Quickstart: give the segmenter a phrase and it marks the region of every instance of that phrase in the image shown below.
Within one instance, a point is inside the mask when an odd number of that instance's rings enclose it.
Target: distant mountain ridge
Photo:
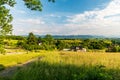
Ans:
[[[90,35],[54,35],[52,36],[56,39],[81,39],[79,38],[83,39],[94,38],[104,38],[104,36],[100,36]]]
[[[83,39],[96,38],[107,38],[105,36],[101,36],[93,35],[52,35],[53,38],[58,39]],[[38,37],[44,37],[46,35],[35,35]],[[27,35],[20,35],[23,36],[29,36]]]

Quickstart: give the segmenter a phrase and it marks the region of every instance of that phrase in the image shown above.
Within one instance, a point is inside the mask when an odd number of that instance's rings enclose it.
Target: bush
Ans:
[[[32,51],[32,50],[36,50],[40,49],[39,45],[33,45],[27,44],[23,44],[23,46],[22,47],[27,50]]]
[[[5,49],[1,48],[0,47],[0,52],[1,54],[5,54],[6,53]]]
[[[111,46],[105,51],[108,52],[120,52],[120,47],[115,45]]]
[[[5,54],[6,51],[5,50],[2,44],[0,44],[0,54]]]

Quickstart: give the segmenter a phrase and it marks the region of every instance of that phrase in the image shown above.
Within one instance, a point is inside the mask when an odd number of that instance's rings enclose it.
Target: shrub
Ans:
[[[0,54],[5,54],[6,51],[5,50],[2,44],[0,44]]]
[[[105,51],[108,52],[120,52],[120,47],[115,45],[111,46]]]

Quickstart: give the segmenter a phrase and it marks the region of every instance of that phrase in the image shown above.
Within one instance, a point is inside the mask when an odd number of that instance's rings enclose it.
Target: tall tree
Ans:
[[[4,6],[7,5],[8,5],[12,7],[14,6],[15,2],[14,0],[1,0],[0,3],[0,35],[3,34],[1,35],[10,34],[12,31],[12,26],[11,22],[13,18],[11,14],[9,12],[11,11]]]
[[[6,8],[8,7],[4,6],[7,5],[11,7],[15,7],[13,6],[17,3],[16,2],[15,0],[0,0],[0,35],[12,34],[10,33],[12,33],[12,24],[11,23],[13,19],[12,15],[10,14],[10,10]],[[42,11],[42,4],[40,0],[23,0],[25,4],[27,7],[28,8],[32,10],[38,11]],[[55,0],[47,0],[50,2],[55,2]]]
[[[31,32],[32,33],[29,33],[27,40],[27,44],[32,45],[36,45],[37,43],[37,39],[35,35]]]
[[[44,38],[44,39],[46,43],[46,44],[51,45],[54,43],[54,38],[49,34],[47,34]]]

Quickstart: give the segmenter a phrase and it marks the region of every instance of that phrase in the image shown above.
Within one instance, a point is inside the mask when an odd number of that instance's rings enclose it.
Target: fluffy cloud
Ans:
[[[30,33],[28,32],[33,32],[38,33],[38,32],[43,26],[44,24],[45,26],[45,21],[40,18],[28,18],[22,19],[24,18],[20,19],[14,19],[13,23],[14,27],[13,28],[13,34],[19,35],[20,34],[24,35]]]
[[[114,35],[118,35],[120,32],[120,0],[112,0],[104,9],[100,10],[87,11],[81,14],[77,14],[72,16],[67,19],[68,23],[69,24],[64,25],[67,27],[73,29],[75,29],[75,33],[73,31],[73,34],[80,34],[78,33],[88,34],[92,34],[105,35],[109,35],[113,34]]]
[[[19,19],[18,22],[23,23],[34,25],[37,24],[35,25],[44,24],[46,23],[44,21],[40,19],[31,18],[29,19]]]
[[[104,9],[95,9],[90,11],[86,11],[83,13],[75,14],[71,16],[71,14],[67,15],[69,14],[60,13],[56,14],[42,15],[41,18],[36,17],[35,16],[23,17],[27,19],[24,19],[21,17],[14,19],[14,33],[17,34],[28,34],[29,32],[33,32],[37,34],[53,34],[57,35],[61,34],[62,35],[73,34],[77,35],[82,34],[99,35],[120,35],[120,0],[110,0],[112,1],[108,3]],[[20,11],[18,12],[24,13],[24,11]],[[27,16],[28,16],[28,14],[24,15]],[[19,27],[19,31],[18,29]]]

